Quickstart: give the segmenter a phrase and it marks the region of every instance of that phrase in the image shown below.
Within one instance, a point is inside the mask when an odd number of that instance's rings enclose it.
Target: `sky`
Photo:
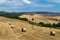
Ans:
[[[60,12],[60,0],[0,0],[0,11],[15,12],[33,12],[40,11],[53,12]]]

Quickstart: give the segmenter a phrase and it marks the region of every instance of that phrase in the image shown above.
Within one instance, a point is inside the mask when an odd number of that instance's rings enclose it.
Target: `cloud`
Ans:
[[[22,0],[3,0],[3,1],[2,3],[1,0],[0,0],[1,3],[0,4],[0,10],[2,10],[6,11],[4,10],[8,11],[12,11],[15,10],[13,11],[18,10],[18,8],[22,8],[23,4],[21,1]]]
[[[36,10],[37,11],[43,9],[53,8],[55,6],[52,4],[50,4],[38,3],[33,0],[0,0],[0,10],[9,11],[27,11],[31,10],[35,11]],[[4,6],[1,6],[2,5]]]
[[[30,6],[33,6],[43,8],[50,8],[56,6],[52,4],[42,4],[34,3]]]
[[[8,0],[0,0],[0,4],[2,4],[6,2]]]
[[[31,4],[32,2],[28,0],[24,0],[22,1],[28,4]]]
[[[20,5],[16,2],[14,1],[9,1],[5,4],[9,6],[16,6],[16,7]]]
[[[23,3],[21,0],[0,0],[0,5],[2,5],[12,7],[20,7],[24,4]]]
[[[49,7],[53,7],[53,5],[52,4],[39,4],[33,1],[32,2],[28,0],[0,0],[0,4],[3,4],[3,3],[6,4],[8,7],[11,7],[11,8],[21,8],[21,7],[26,7],[26,6],[30,7],[29,6],[34,6],[35,7],[49,8]],[[27,5],[28,3],[29,5]],[[25,4],[25,3],[27,3]],[[25,5],[26,5],[26,6]]]
[[[55,5],[49,4],[40,4],[40,7],[46,8],[50,8],[54,6]]]
[[[22,0],[18,1],[20,0],[13,0],[9,1],[9,0],[5,3],[8,7],[16,8],[20,7],[24,4],[20,1]]]
[[[60,3],[60,0],[46,0],[46,1],[54,3]]]

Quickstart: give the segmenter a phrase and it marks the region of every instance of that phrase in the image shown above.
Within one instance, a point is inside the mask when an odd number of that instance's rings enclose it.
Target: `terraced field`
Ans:
[[[20,20],[14,19],[4,18],[6,17],[0,17],[3,19],[0,19],[1,20],[0,23],[0,40],[60,40],[60,30],[51,28],[43,27],[38,26],[29,24],[28,22]],[[56,35],[55,36],[51,36],[50,34],[50,30],[51,32],[53,29],[56,33]],[[22,32],[22,27],[23,27],[27,28],[26,32]],[[13,25],[14,25],[14,28],[11,28],[11,25]],[[8,23],[12,23],[11,24],[10,26]]]

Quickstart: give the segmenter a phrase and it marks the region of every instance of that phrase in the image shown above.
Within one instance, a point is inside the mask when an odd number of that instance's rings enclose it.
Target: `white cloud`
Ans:
[[[0,0],[0,4],[2,4],[6,2],[8,0]]]
[[[6,4],[10,6],[18,6],[18,3],[16,2],[10,1],[9,0]]]
[[[32,2],[28,0],[24,0],[22,1],[28,4],[31,4]]]
[[[13,7],[18,7],[23,5],[24,4],[20,1],[22,0],[0,0],[0,4],[4,4],[10,7],[10,6]]]
[[[60,0],[47,0],[45,1],[56,3],[60,3]]]
[[[5,4],[10,7],[17,8],[22,6],[23,5],[21,1],[20,3],[19,0],[10,0],[12,1],[7,1]]]
[[[40,4],[40,7],[47,8],[53,7],[55,5],[49,4]]]
[[[34,1],[29,1],[29,0],[0,0],[0,4],[5,4],[7,7],[2,7],[2,8],[0,8],[0,10],[4,10],[4,11],[7,10],[7,11],[15,11],[16,10],[16,11],[19,11],[19,8],[22,8],[20,9],[20,12],[22,9],[31,8],[35,9],[35,8],[43,8],[44,9],[44,8],[52,8],[54,5],[51,4],[39,4],[40,3],[34,2]],[[29,4],[28,6],[27,4]],[[25,3],[27,3],[25,4]],[[51,1],[52,1],[52,0]],[[26,6],[25,5],[26,5]],[[1,6],[0,6],[1,7]],[[38,10],[38,9],[37,10]]]
[[[50,8],[55,6],[56,5],[50,4],[43,4],[33,3],[32,6],[43,8]]]

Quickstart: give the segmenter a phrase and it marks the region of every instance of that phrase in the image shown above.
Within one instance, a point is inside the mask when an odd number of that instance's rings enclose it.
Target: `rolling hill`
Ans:
[[[51,28],[38,26],[37,25],[33,25],[26,21],[18,19],[21,18],[27,18],[29,21],[37,23],[41,22],[48,23],[52,23],[50,24],[54,23],[58,23],[59,21],[58,22],[60,15],[59,17],[55,16],[47,16],[40,14],[28,15],[26,14],[22,15],[18,15],[16,16],[16,13],[15,15],[13,14],[9,15],[11,14],[6,15],[8,14],[3,14],[5,15],[0,15],[0,40],[59,40],[60,38],[60,29]],[[51,36],[50,33],[53,29],[56,33],[56,35],[55,36]],[[25,27],[27,29],[26,32],[22,32],[22,27]],[[58,19],[56,22],[55,18],[59,18]],[[14,25],[14,28],[11,28],[12,25]],[[32,18],[34,18],[34,21],[32,21]],[[19,17],[17,18],[13,18],[16,17]],[[10,22],[11,25],[9,25]],[[54,18],[52,19],[49,18]]]

